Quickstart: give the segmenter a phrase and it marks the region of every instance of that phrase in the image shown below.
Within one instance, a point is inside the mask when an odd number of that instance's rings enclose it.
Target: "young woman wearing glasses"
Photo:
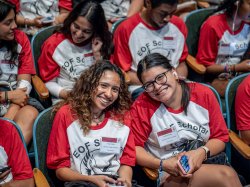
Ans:
[[[211,164],[202,164],[210,156],[216,155],[223,151],[228,140],[228,135],[227,128],[218,103],[212,91],[208,88],[200,84],[192,82],[188,83],[179,79],[175,69],[169,64],[169,60],[165,57],[157,53],[154,53],[147,56],[138,63],[137,76],[142,83],[145,91],[133,104],[131,110],[131,120],[132,130],[135,137],[137,165],[155,169],[160,168],[164,174],[161,178],[161,182],[163,186],[190,186],[195,187],[202,186],[206,187],[219,186],[223,187],[230,186],[241,186],[240,182],[234,170],[227,166]],[[188,163],[191,169],[185,174],[177,164],[180,157],[185,154],[188,158]],[[194,150],[183,152],[191,140],[198,140],[205,142],[205,146],[200,147]]]

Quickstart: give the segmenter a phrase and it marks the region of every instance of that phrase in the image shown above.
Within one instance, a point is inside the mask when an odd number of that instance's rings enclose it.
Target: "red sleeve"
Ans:
[[[53,35],[47,39],[43,45],[41,50],[41,54],[38,61],[39,71],[41,77],[43,81],[47,82],[58,76],[59,76],[60,71],[60,67],[58,65],[53,59],[52,57],[55,50],[58,44],[58,40],[56,36],[58,36],[55,34]]]
[[[11,124],[7,124],[10,122],[3,122],[10,126],[10,127],[8,130],[10,131],[5,133],[9,133],[9,137],[7,135],[6,138],[6,144],[8,143],[10,144],[5,147],[6,148],[6,152],[8,156],[8,166],[12,167],[11,168],[11,171],[13,175],[13,179],[16,180],[22,180],[29,179],[33,177],[33,173],[29,159],[26,151],[18,133],[14,126]]]
[[[198,63],[208,66],[215,64],[216,56],[217,58],[218,48],[218,43],[220,39],[217,35],[214,25],[215,25],[212,19],[213,19],[213,17],[212,15],[202,26],[200,32],[197,56],[196,56]]]
[[[59,8],[63,8],[69,11],[73,10],[72,9],[72,0],[59,0]]]
[[[187,37],[188,33],[188,31],[186,25],[183,20],[176,16],[173,16],[171,21],[173,21],[173,22],[179,29],[184,36],[185,40],[182,54],[179,60],[179,62],[184,62],[186,59],[188,55],[188,48],[186,42]]]
[[[112,57],[112,61],[122,69],[125,71],[129,71],[131,67],[132,63],[132,58],[129,47],[129,38],[131,27],[128,27],[130,20],[130,18],[129,18],[119,25],[114,34],[114,54]],[[131,18],[133,18],[132,16]]]
[[[139,96],[139,97],[133,104],[130,111],[131,118],[130,119],[130,124],[133,134],[134,134],[135,146],[139,146],[144,147],[144,143],[147,141],[150,134],[152,130],[152,125],[151,127],[150,119],[157,107],[152,105],[151,107],[149,104],[150,103],[154,103],[154,101],[147,102],[148,99],[151,99],[144,93]]]
[[[47,152],[47,164],[48,168],[53,169],[57,169],[65,167],[70,167],[70,148],[67,135],[67,128],[70,122],[69,123],[70,114],[70,110],[68,106],[62,106],[56,114],[54,119],[52,128],[49,140]]]
[[[16,12],[18,13],[20,10],[20,0],[8,0],[9,2],[16,6]]]
[[[32,56],[30,44],[29,40],[27,36],[24,32],[17,30],[15,30],[15,36],[17,43],[21,46],[21,50],[19,55],[18,57],[19,65],[18,70],[18,74],[36,74],[36,73]]]
[[[197,97],[199,101],[200,105],[207,109],[209,114],[209,119],[210,135],[209,139],[218,139],[224,142],[228,142],[229,138],[229,136],[226,124],[221,111],[220,108],[218,101],[211,89],[203,85],[196,83],[196,85],[195,85],[197,90],[196,93],[198,94]]]
[[[122,165],[135,166],[136,156],[135,150],[135,146],[133,134],[131,130],[130,131],[129,135],[127,141],[127,142],[122,155],[120,159],[120,161]]]
[[[237,90],[235,104],[235,112],[236,116],[237,128],[239,130],[250,130],[250,109],[249,105],[250,101],[250,75],[246,78],[245,78],[238,88]]]

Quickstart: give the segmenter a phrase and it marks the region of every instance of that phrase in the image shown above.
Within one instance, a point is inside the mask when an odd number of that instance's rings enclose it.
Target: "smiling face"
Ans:
[[[8,14],[5,19],[0,22],[0,40],[5,40],[9,41],[10,40],[14,40],[14,31],[17,27],[17,26],[15,22],[15,15],[14,10],[11,10]]]
[[[79,16],[75,21],[71,23],[70,30],[72,39],[74,43],[79,44],[80,44],[91,38],[93,34],[93,29],[91,24],[85,17],[81,16]]]
[[[91,108],[93,113],[100,113],[109,106],[115,102],[118,97],[120,89],[120,79],[119,75],[115,72],[108,70],[106,70],[102,75],[99,81],[99,83],[95,90],[93,92],[91,96],[92,102],[92,108]]]
[[[149,7],[151,8],[146,8],[148,9],[147,13],[148,21],[150,22],[149,24],[157,28],[160,28],[166,25],[170,20],[173,14],[176,10],[177,8],[177,4],[173,5],[165,4],[167,3],[163,3],[158,6],[152,9],[150,5]]]
[[[148,85],[148,83],[153,82],[154,86],[154,90],[150,92],[148,92],[149,96],[155,100],[159,101],[163,103],[167,106],[169,106],[173,100],[174,101],[176,98],[176,96],[177,90],[181,89],[180,86],[177,81],[177,77],[174,75],[173,70],[168,70],[160,66],[156,66],[154,67],[153,67],[144,71],[141,76],[143,85]],[[166,76],[166,82],[163,84],[159,84],[154,81],[162,75],[161,74]]]

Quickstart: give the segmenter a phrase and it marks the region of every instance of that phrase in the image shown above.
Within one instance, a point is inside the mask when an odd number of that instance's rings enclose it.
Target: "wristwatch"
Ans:
[[[201,146],[201,149],[202,147],[205,151],[206,155],[204,156],[206,156],[204,160],[204,161],[208,160],[206,159],[210,157],[210,152],[209,148],[205,146]]]

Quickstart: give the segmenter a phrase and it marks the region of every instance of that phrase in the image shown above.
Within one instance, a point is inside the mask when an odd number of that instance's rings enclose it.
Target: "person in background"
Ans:
[[[9,167],[6,171],[0,172],[0,187],[11,187],[15,186],[22,187],[35,187],[31,165],[26,151],[18,133],[16,129],[12,124],[7,121],[0,119],[0,169],[4,168]]]
[[[72,4],[71,0],[38,0],[40,1],[34,0],[7,0],[12,3],[16,6],[17,15],[16,18],[16,22],[19,27],[23,28],[24,31],[29,35],[34,35],[37,31],[39,29],[50,25],[53,24],[55,25],[63,23],[63,22],[68,15],[70,10],[72,9]]]
[[[249,109],[250,97],[250,75],[248,75],[239,86],[236,93],[235,104],[235,109],[236,123],[237,131],[238,129],[242,140],[247,144],[250,146],[250,113]],[[250,161],[246,159],[238,153],[238,151],[233,149],[232,153],[233,152],[234,156],[232,159],[232,164],[233,166],[239,174],[243,175],[249,185],[250,183]]]
[[[217,100],[212,91],[207,87],[198,83],[192,82],[188,83],[178,77],[178,73],[167,58],[158,53],[152,53],[143,58],[138,64],[137,75],[143,86],[145,92],[139,96],[132,106],[130,112],[131,116],[130,125],[135,138],[136,152],[136,161],[138,165],[154,169],[158,168],[163,172],[160,176],[161,184],[166,187],[169,186],[173,187],[186,186],[198,187],[202,186],[207,187],[232,187],[240,187],[241,185],[236,172],[231,168],[225,165],[211,164],[203,164],[203,162],[213,156],[221,153],[225,148],[225,144],[228,140],[228,133],[226,125]],[[178,164],[180,157],[186,155],[188,159],[189,170],[185,173]],[[185,150],[193,141],[199,141],[205,144],[193,150]]]
[[[211,82],[212,84],[219,92],[221,96],[224,96],[226,85],[223,81],[231,78],[236,75],[240,72],[250,72],[250,64],[249,66],[250,59],[246,59],[242,61],[241,58],[246,51],[250,40],[250,27],[249,23],[250,13],[250,0],[226,0],[216,10],[217,14],[209,17],[204,23],[201,28],[200,33],[197,56],[196,56],[198,63],[202,64],[206,66],[207,81]]]
[[[31,83],[31,75],[36,74],[32,58],[30,44],[28,39],[26,35],[22,31],[15,29],[17,28],[15,20],[15,9],[13,5],[2,0],[0,0],[0,68],[0,116],[8,118],[14,120],[20,127],[22,131],[24,137],[27,144],[29,143],[32,137],[32,128],[34,121],[37,117],[38,113],[37,109],[32,106],[27,104],[29,99],[29,94],[32,88]]]
[[[187,29],[185,23],[179,18],[173,15],[177,8],[178,0],[145,0],[145,8],[142,12],[138,13],[121,23],[116,30],[114,34],[114,55],[112,60],[127,74],[127,81],[130,85],[129,89],[132,94],[133,99],[137,97],[143,90],[141,84],[136,75],[137,67],[139,61],[148,54],[157,52],[162,54],[168,58],[176,69],[180,76],[187,77],[188,72],[185,60],[188,54],[187,46],[185,42],[187,34]]]
[[[108,30],[108,26],[106,22],[103,9],[99,3],[89,0],[91,1],[83,1],[76,6],[65,20],[62,28],[46,40],[42,47],[41,55],[38,61],[39,69],[41,78],[45,81],[47,87],[53,98],[53,103],[57,102],[60,99],[65,99],[83,70],[84,70],[94,63],[95,61],[103,58],[108,59],[112,50],[112,35]]]
[[[125,125],[124,121],[125,113],[129,108],[131,102],[123,74],[117,66],[107,61],[103,60],[94,64],[83,72],[66,100],[56,105],[54,111],[56,112],[49,140],[47,155],[47,165],[49,169],[54,169],[58,178],[63,181],[67,181],[73,184],[79,181],[87,186],[94,186],[103,187],[109,184],[131,187],[132,170],[131,166],[135,166],[135,158],[134,141],[129,127]]]

